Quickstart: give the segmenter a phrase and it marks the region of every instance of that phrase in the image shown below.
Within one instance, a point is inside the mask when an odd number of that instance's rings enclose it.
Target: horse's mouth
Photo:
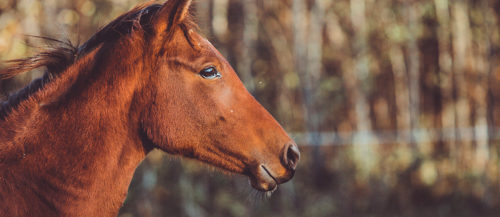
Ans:
[[[263,165],[259,165],[255,174],[254,177],[251,177],[250,180],[252,187],[260,191],[267,192],[273,192],[277,189],[278,185],[279,182],[277,180],[267,168]]]
[[[272,178],[277,185],[278,183],[278,182],[275,177],[274,177],[264,165],[261,165],[262,169],[266,172],[268,176]]]

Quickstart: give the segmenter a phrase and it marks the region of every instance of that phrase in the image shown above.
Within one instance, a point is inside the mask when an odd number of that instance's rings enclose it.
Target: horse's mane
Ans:
[[[79,59],[103,43],[116,41],[120,38],[130,36],[132,32],[141,31],[148,32],[152,32],[151,19],[162,6],[159,4],[147,3],[136,7],[120,16],[102,28],[89,39],[81,45],[74,45],[69,41],[64,41],[46,37],[37,37],[48,41],[57,45],[52,48],[39,53],[33,56],[25,58],[6,61],[7,67],[0,69],[0,80],[11,78],[24,72],[44,67],[45,69],[43,76],[33,81],[27,86],[16,93],[10,95],[6,101],[0,103],[0,120],[4,119],[15,107],[38,91],[42,89],[45,85],[65,71]],[[193,28],[197,28],[192,16],[188,16],[181,25],[184,31]]]

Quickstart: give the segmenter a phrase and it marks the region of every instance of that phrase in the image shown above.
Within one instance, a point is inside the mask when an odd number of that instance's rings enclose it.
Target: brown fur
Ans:
[[[255,188],[263,191],[274,190],[275,186],[291,178],[299,157],[296,147],[281,127],[263,107],[248,93],[230,66],[210,43],[197,34],[195,26],[188,14],[190,1],[171,0],[163,5],[147,4],[136,8],[114,20],[81,46],[77,47],[70,44],[26,59],[12,61],[10,67],[0,71],[0,76],[8,77],[43,66],[47,67],[46,74],[4,102],[0,108],[0,202],[0,216],[115,216],[124,199],[135,168],[151,149],[158,148],[167,152],[197,159],[228,171],[247,175]],[[209,65],[217,68],[222,75],[220,79],[208,80],[199,76],[198,72]]]

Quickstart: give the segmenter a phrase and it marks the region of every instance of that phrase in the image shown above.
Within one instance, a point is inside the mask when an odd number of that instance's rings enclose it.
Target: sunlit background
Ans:
[[[251,189],[245,177],[223,174],[194,161],[170,156],[157,151],[152,152],[137,170],[126,201],[120,212],[119,217],[180,216],[287,216],[291,217],[356,216],[410,217],[431,216],[498,216],[500,212],[500,41],[500,1],[487,0],[215,0],[197,0],[193,9],[203,34],[226,56],[250,91],[295,138],[303,154],[294,179],[281,187],[271,198],[266,198]],[[46,42],[26,35],[47,36],[82,43],[102,26],[144,0],[0,0],[0,68],[5,60],[26,57],[44,49]],[[0,100],[41,74],[37,71],[0,82]]]

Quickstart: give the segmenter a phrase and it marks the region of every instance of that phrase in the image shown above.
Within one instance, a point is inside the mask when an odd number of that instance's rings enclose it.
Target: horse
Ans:
[[[253,188],[265,192],[272,192],[281,184],[292,178],[301,154],[295,143],[272,116],[246,89],[231,66],[212,44],[199,33],[190,11],[191,0],[168,0],[163,4],[149,3],[138,6],[112,21],[79,46],[61,42],[60,46],[27,58],[9,61],[8,66],[0,71],[0,77],[6,78],[41,67],[45,68],[45,74],[1,103],[0,113],[0,216],[116,216],[124,200],[135,169],[151,150],[158,149],[170,154],[191,158],[228,172],[247,176]]]

